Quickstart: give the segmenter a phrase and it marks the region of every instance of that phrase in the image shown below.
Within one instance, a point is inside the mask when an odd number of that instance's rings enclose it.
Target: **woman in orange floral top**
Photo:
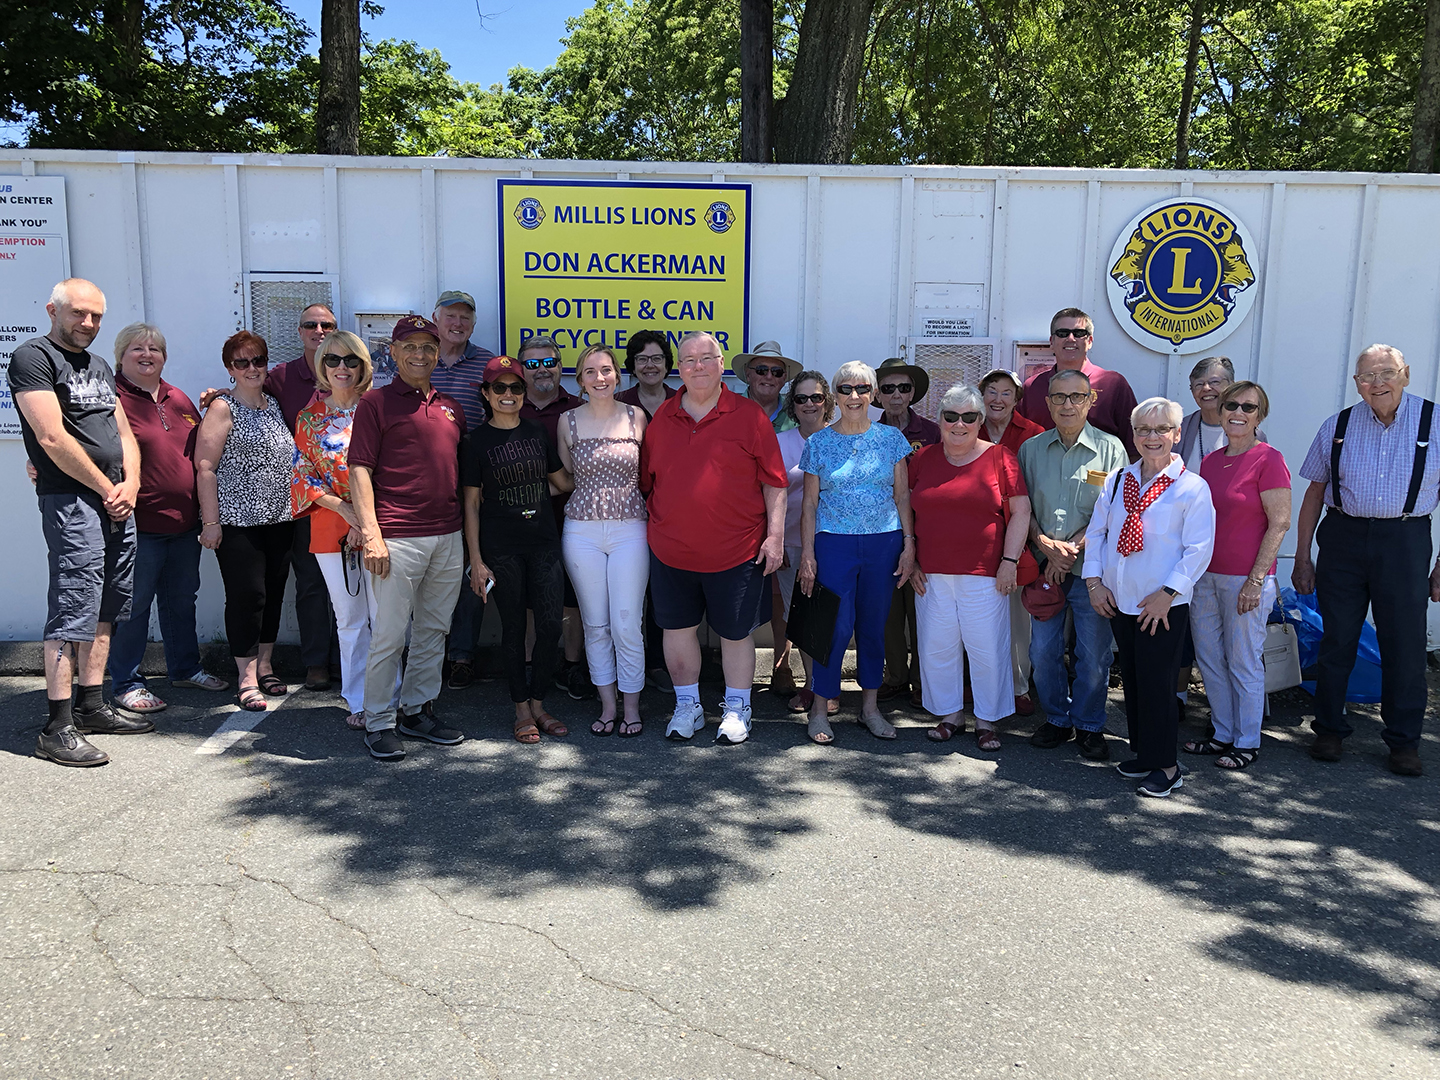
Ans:
[[[319,397],[298,414],[295,430],[295,454],[291,493],[293,517],[311,517],[310,551],[315,554],[328,588],[335,614],[341,654],[342,694],[350,711],[346,724],[354,729],[363,728],[364,681],[371,635],[369,582],[358,555],[362,543],[350,495],[347,459],[355,410],[362,393],[371,387],[374,369],[367,348],[356,335],[338,330],[327,335],[316,352],[317,384],[327,396]]]

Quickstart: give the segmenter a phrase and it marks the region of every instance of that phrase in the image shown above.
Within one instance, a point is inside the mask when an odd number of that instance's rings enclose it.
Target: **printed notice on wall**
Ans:
[[[69,276],[68,234],[63,177],[0,176],[0,438],[21,438],[19,418],[9,389],[8,370],[13,351],[24,341],[49,331],[50,322],[45,310],[53,285]]]
[[[502,347],[515,356],[526,338],[549,335],[560,346],[567,370],[585,346],[605,344],[622,351],[629,336],[644,328],[659,331],[674,345],[688,330],[713,332],[727,356],[744,350],[748,340],[750,189],[748,184],[510,180],[498,180],[500,235],[500,300]]]

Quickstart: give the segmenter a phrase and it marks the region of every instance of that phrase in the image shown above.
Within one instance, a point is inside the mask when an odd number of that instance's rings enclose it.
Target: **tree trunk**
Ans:
[[[776,161],[793,163],[845,164],[850,162],[859,86],[873,0],[808,0],[804,9],[795,64],[788,94],[779,110],[775,150]]]
[[[1191,5],[1189,37],[1183,78],[1182,99],[1177,120],[1176,137],[1175,169],[1185,169],[1189,167],[1189,130],[1193,112],[1195,81],[1204,20],[1204,0],[1193,0]]]
[[[746,162],[771,162],[774,142],[773,58],[774,10],[773,0],[741,0],[740,32],[741,102],[741,137],[740,160]]]
[[[1412,126],[1412,140],[1408,171],[1422,173],[1434,172],[1437,164],[1436,146],[1440,133],[1440,0],[1429,0],[1418,87]]]
[[[147,130],[143,134],[136,121],[137,112],[130,107],[138,102],[143,92],[138,80],[146,55],[144,36],[145,0],[108,0],[102,8],[102,19],[105,32],[114,50],[112,63],[100,73],[99,80],[114,105],[113,120],[98,140],[109,150],[163,149],[163,145],[154,143],[155,132]]]
[[[359,154],[360,74],[360,21],[359,0],[322,0],[319,99],[316,115],[318,152],[323,154],[354,155]]]

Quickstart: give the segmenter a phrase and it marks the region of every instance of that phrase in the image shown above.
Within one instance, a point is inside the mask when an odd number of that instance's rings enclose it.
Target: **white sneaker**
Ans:
[[[705,727],[705,718],[702,705],[697,701],[687,698],[680,698],[677,702],[674,712],[666,730],[666,738],[687,740]]]
[[[750,731],[752,710],[750,706],[727,698],[723,704],[723,710],[718,732],[715,741],[721,744],[740,744],[747,740]]]

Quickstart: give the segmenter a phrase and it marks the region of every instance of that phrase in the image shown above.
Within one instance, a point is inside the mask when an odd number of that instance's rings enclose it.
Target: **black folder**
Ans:
[[[813,585],[812,594],[806,597],[797,576],[792,595],[789,619],[787,625],[787,637],[803,652],[822,663],[828,663],[833,642],[840,604],[840,596],[817,581]]]

